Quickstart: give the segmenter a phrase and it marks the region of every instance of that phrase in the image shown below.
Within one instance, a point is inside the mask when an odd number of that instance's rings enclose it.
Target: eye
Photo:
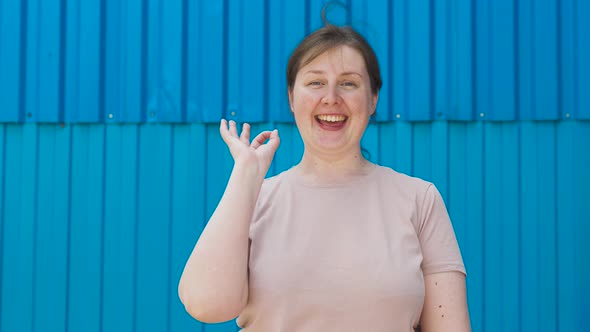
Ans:
[[[347,87],[357,87],[357,84],[355,82],[351,81],[345,81],[341,83],[342,86]]]
[[[312,81],[307,84],[309,86],[315,87],[319,87],[323,85],[324,84],[320,81]]]

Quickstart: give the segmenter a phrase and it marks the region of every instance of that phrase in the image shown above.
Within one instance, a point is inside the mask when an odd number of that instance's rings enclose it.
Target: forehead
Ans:
[[[334,72],[338,73],[341,72],[356,72],[362,75],[366,73],[366,67],[364,59],[361,53],[357,49],[344,45],[332,48],[322,53],[306,65],[300,68],[299,74],[304,74],[311,71]]]

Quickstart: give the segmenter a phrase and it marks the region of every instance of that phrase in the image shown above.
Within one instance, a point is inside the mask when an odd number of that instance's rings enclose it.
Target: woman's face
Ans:
[[[355,49],[348,46],[340,46],[323,53],[298,71],[293,88],[289,93],[289,99],[296,123],[305,144],[306,150],[311,149],[315,152],[332,154],[343,153],[360,150],[360,141],[369,121],[370,116],[374,113],[378,95],[372,95],[369,76],[361,53]]]

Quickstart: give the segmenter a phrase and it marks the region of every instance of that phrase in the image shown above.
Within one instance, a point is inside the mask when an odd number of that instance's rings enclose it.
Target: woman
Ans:
[[[280,141],[277,130],[263,132],[250,142],[250,126],[244,123],[240,136],[234,122],[221,121],[220,132],[235,161],[225,193],[191,254],[180,281],[179,294],[189,313],[202,322],[222,322],[238,317],[237,323],[245,331],[414,331],[420,324],[422,331],[470,331],[465,291],[465,271],[457,243],[441,196],[433,185],[369,162],[362,156],[360,141],[377,104],[381,82],[377,58],[368,43],[352,29],[327,25],[303,39],[289,60],[287,72],[289,103],[306,149],[299,164],[272,178],[264,179]]]

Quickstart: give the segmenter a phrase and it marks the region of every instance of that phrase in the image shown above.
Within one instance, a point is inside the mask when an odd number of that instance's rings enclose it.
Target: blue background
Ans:
[[[288,55],[305,34],[321,26],[320,12],[325,1],[226,0],[222,1],[158,0],[0,0],[0,332],[108,331],[236,331],[235,323],[203,325],[186,315],[176,293],[179,276],[193,246],[221,196],[233,163],[217,131],[220,117],[253,123],[253,132],[277,127],[283,140],[268,175],[275,174],[297,163],[304,149],[286,103],[285,70]],[[336,24],[353,24],[373,45],[379,57],[384,82],[375,119],[362,140],[373,161],[434,182],[445,198],[466,264],[469,307],[474,331],[584,331],[590,312],[590,193],[590,33],[590,2],[583,0],[398,0],[390,1],[348,0],[349,11],[332,6],[327,17]]]

